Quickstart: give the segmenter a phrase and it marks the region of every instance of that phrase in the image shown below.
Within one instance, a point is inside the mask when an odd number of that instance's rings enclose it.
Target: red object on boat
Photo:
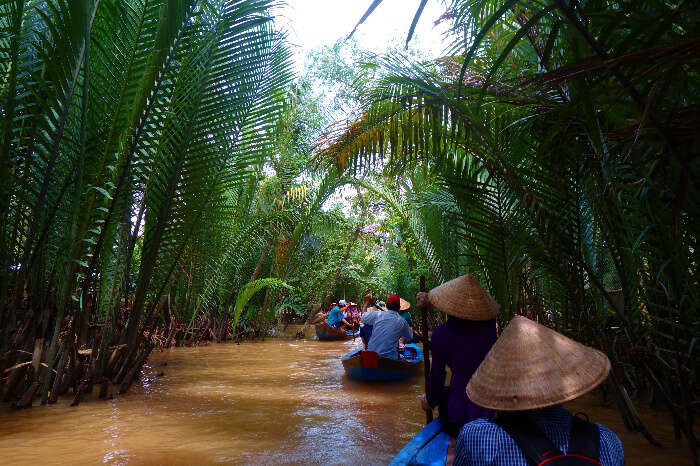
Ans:
[[[361,352],[361,366],[364,368],[370,368],[368,369],[378,368],[378,354],[374,351],[369,351],[365,350]]]

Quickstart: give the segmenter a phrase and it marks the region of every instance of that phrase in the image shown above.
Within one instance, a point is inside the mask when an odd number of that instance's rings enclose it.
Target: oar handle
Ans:
[[[377,304],[376,301],[371,301],[370,304],[374,307],[382,311],[386,311],[387,310]]]
[[[427,396],[427,391],[430,368],[430,348],[429,333],[427,323],[427,306],[420,306],[421,312],[421,321],[423,334],[422,339],[423,343],[424,377],[424,386]],[[433,418],[433,413],[432,409],[426,409],[426,423],[432,422]],[[421,275],[420,278],[420,292],[426,292],[425,277]]]

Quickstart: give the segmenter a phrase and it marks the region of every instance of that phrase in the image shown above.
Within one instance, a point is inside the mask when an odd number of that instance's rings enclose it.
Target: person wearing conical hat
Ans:
[[[473,403],[466,394],[465,389],[472,375],[497,339],[496,320],[500,307],[491,296],[470,273],[447,282],[433,289],[428,293],[418,293],[417,298],[418,304],[425,309],[431,305],[447,314],[447,321],[433,330],[431,341],[432,363],[426,386],[426,394],[420,402],[424,410],[438,407],[443,430],[455,438],[463,425],[477,418],[487,416],[491,414],[488,410]],[[452,371],[449,387],[444,387],[447,367]]]
[[[402,347],[409,343],[414,343],[419,341],[418,339],[420,336],[416,331],[413,326],[413,319],[410,310],[411,304],[406,300],[400,297],[400,305],[398,313],[408,324],[410,328],[414,335],[414,339],[410,341],[406,341],[402,338],[400,339],[399,346],[400,352]]]
[[[400,297],[399,296],[400,303],[398,312],[401,317],[405,319],[411,328],[413,325],[413,321],[412,316],[409,310],[411,306],[410,302]]]
[[[464,425],[457,441],[455,465],[502,465],[525,466],[532,464],[548,464],[620,466],[624,464],[624,454],[620,440],[611,430],[599,424],[593,424],[571,415],[561,404],[579,397],[591,391],[606,379],[610,369],[610,363],[606,355],[595,349],[585,346],[525,317],[515,316],[480,365],[467,385],[466,392],[474,403],[498,413],[494,419],[479,419]]]

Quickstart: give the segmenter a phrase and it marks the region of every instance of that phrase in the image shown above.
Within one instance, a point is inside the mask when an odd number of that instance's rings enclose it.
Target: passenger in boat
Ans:
[[[407,342],[413,338],[413,334],[407,322],[397,314],[400,308],[400,300],[399,296],[395,294],[390,294],[387,299],[387,312],[373,312],[368,314],[364,314],[362,318],[362,323],[373,327],[367,346],[367,349],[377,352],[379,356],[397,359],[399,359],[398,348],[399,339],[403,337]]]
[[[414,336],[413,340],[407,341],[400,341],[400,348],[402,344],[417,343],[421,341],[422,335],[417,331],[415,329],[413,325],[413,319],[411,314],[409,310],[411,306],[410,302],[400,297],[400,308],[399,315],[406,320]]]
[[[602,425],[590,423],[573,415],[560,405],[591,391],[606,379],[610,369],[610,363],[606,355],[595,349],[585,346],[523,316],[515,316],[490,351],[469,382],[466,390],[473,403],[499,412],[495,419],[478,419],[464,426],[457,440],[455,465],[487,465],[504,464],[516,466],[526,466],[530,464],[596,464],[604,466],[620,466],[624,464],[624,454],[621,442],[614,432]]]
[[[366,351],[369,339],[370,339],[373,327],[371,325],[362,323],[361,319],[360,335],[363,345],[363,347]],[[378,310],[375,306],[370,306],[373,296],[372,294],[368,294],[363,297],[363,306],[361,312],[361,316],[367,315],[369,313],[374,312]]]
[[[355,303],[349,303],[344,313],[343,327],[344,327],[346,331],[350,331],[354,332],[359,329],[360,321],[360,313]]]
[[[438,407],[443,430],[453,437],[457,436],[462,425],[477,418],[493,415],[488,410],[474,404],[466,394],[465,389],[472,375],[497,339],[496,318],[500,307],[491,296],[470,273],[447,282],[435,288],[428,293],[418,293],[417,298],[418,305],[425,309],[434,306],[447,314],[447,322],[435,328],[431,337],[432,363],[426,387],[426,394],[420,402],[424,410]],[[447,366],[451,371],[450,387],[445,387],[446,371]]]
[[[400,297],[400,307],[398,312],[399,316],[403,318],[408,324],[415,337],[415,331],[413,327],[413,321],[412,316],[409,310],[411,306],[410,302]],[[399,341],[399,353],[402,354],[405,348],[405,345],[412,342],[414,340],[407,341],[402,337]]]
[[[338,329],[343,325],[343,318],[344,320],[343,311],[345,308],[346,304],[345,300],[340,300],[337,305],[333,307],[329,313],[327,320],[328,326]]]
[[[413,321],[412,316],[409,310],[411,305],[410,303],[402,298],[400,298],[400,307],[399,314],[403,319],[407,321],[407,322],[412,329],[413,326]]]

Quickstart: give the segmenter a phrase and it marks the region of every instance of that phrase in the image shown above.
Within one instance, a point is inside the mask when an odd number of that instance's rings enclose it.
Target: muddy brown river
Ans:
[[[368,384],[351,381],[344,374],[339,356],[357,347],[359,342],[325,342],[279,338],[240,344],[218,344],[195,348],[177,348],[155,353],[144,370],[142,381],[127,394],[108,401],[89,399],[76,408],[71,408],[66,398],[53,406],[17,411],[0,407],[0,464],[17,465],[91,464],[132,465],[191,465],[224,463],[247,464],[386,464],[421,427],[425,418],[417,403],[422,390],[422,375],[402,384]],[[569,406],[614,429],[621,437],[629,465],[690,465],[686,446],[673,439],[672,426],[665,414],[642,410],[642,417],[666,448],[651,447],[641,435],[627,432],[614,407],[601,406],[598,396],[592,395]]]

